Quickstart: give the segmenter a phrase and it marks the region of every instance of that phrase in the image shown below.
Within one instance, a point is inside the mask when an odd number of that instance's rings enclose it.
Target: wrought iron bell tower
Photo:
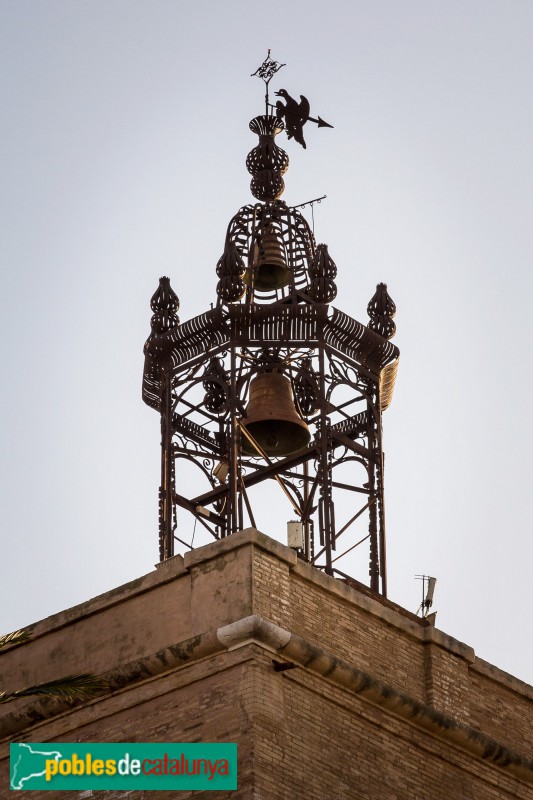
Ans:
[[[162,278],[152,300],[151,333],[145,345],[143,400],[161,413],[161,482],[159,498],[159,536],[161,561],[173,556],[175,540],[185,543],[177,520],[186,511],[217,540],[256,523],[250,489],[267,480],[275,481],[292,509],[300,539],[296,545],[301,558],[332,575],[344,575],[337,567],[339,538],[364,514],[368,521],[370,589],[387,595],[382,432],[382,414],[391,401],[400,352],[393,344],[395,307],[382,282],[368,305],[369,320],[366,326],[329,304],[336,298],[336,267],[325,244],[316,244],[311,228],[296,206],[292,208],[280,199],[289,162],[287,154],[274,140],[282,131],[305,147],[303,127],[309,120],[330,128],[321,118],[311,118],[308,100],[302,96],[299,104],[283,89],[275,94],[286,101],[269,104],[269,81],[282,65],[270,59],[270,54],[256,73],[266,83],[265,113],[249,122],[259,141],[246,158],[255,203],[243,206],[228,224],[222,254],[215,268],[218,278],[216,307],[180,325],[177,314],[179,303],[167,277]],[[198,470],[206,484],[204,492],[188,496],[188,477],[191,468]],[[342,494],[347,498],[340,505],[347,519],[335,518],[336,499]]]

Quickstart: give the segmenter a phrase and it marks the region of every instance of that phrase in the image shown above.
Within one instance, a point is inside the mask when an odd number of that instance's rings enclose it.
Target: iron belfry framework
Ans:
[[[330,574],[343,574],[336,566],[339,538],[364,514],[367,518],[370,588],[386,595],[386,564],[382,430],[382,414],[391,400],[400,351],[389,340],[394,334],[394,305],[382,283],[368,305],[369,323],[364,325],[329,304],[336,296],[335,278],[337,270],[325,244],[316,244],[311,229],[299,210],[280,201],[289,160],[274,138],[283,131],[305,146],[301,129],[308,120],[328,125],[309,116],[309,104],[303,96],[299,105],[283,89],[276,93],[287,102],[269,105],[268,84],[280,65],[269,56],[257,73],[266,82],[266,113],[251,120],[250,129],[260,139],[245,161],[252,178],[251,191],[257,202],[242,207],[228,224],[222,256],[216,267],[218,279],[216,307],[180,325],[177,314],[179,301],[165,276],[152,298],[151,333],[145,345],[143,400],[161,414],[162,445],[159,514],[160,560],[173,556],[175,539],[181,541],[177,518],[184,509],[217,540],[255,523],[251,488],[268,480],[276,482],[296,517],[300,557]],[[188,473],[194,466],[205,482],[205,492],[187,497]],[[342,493],[350,500],[340,505],[351,510],[346,519],[335,519],[335,499]]]

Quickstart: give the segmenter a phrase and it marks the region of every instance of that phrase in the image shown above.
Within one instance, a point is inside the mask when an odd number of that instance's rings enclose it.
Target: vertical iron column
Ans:
[[[376,489],[376,460],[378,456],[378,443],[376,433],[375,409],[373,405],[375,394],[374,387],[368,382],[369,395],[372,399],[367,401],[367,409],[368,425],[367,429],[368,447],[371,455],[368,466],[369,490],[369,534],[370,538],[369,555],[369,566],[370,588],[378,594],[380,589],[379,580],[380,575],[379,562],[378,521],[378,499]]]
[[[172,445],[172,405],[171,388],[172,382],[170,369],[163,369],[163,390],[161,408],[161,445],[162,449],[161,464],[161,483],[159,491],[159,541],[160,561],[164,561],[174,555],[173,520],[173,508],[174,474],[175,466]]]
[[[230,353],[230,405],[229,428],[229,460],[228,483],[228,498],[226,519],[227,523],[225,535],[229,535],[237,531],[239,527],[238,510],[238,481],[239,477],[238,462],[238,423],[236,417],[236,359],[235,346],[232,345]]]
[[[384,597],[387,597],[386,545],[385,513],[384,500],[384,454],[382,444],[382,420],[381,403],[378,390],[377,402],[378,416],[378,442],[379,454],[377,476],[378,513],[379,525],[379,568],[381,579],[381,591]]]
[[[303,550],[305,559],[309,563],[311,559],[310,530],[308,503],[309,499],[309,487],[308,483],[309,473],[308,462],[305,460],[303,467],[304,480],[303,493],[303,512],[305,509],[305,517],[302,516],[304,539],[304,546]]]
[[[325,570],[327,574],[333,575],[332,560],[332,552],[335,548],[335,541],[334,518],[332,496],[330,458],[331,445],[329,427],[329,419],[327,413],[327,404],[325,386],[325,374],[324,351],[322,343],[319,350],[320,400],[319,452],[318,461],[320,493],[319,504],[319,519],[320,541],[321,546],[325,548],[326,564]]]

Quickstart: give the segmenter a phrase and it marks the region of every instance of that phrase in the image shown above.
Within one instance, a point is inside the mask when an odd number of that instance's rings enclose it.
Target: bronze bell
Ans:
[[[252,286],[252,277],[254,289],[260,291],[269,291],[285,287],[292,282],[292,271],[287,265],[282,241],[279,234],[272,225],[267,225],[258,243],[254,243],[252,254],[252,263],[243,276],[243,280],[248,286]]]
[[[279,373],[270,372],[258,374],[251,382],[249,400],[243,425],[265,453],[269,456],[287,456],[308,445],[311,437],[307,424],[298,414],[295,408],[290,379]],[[245,454],[259,457],[260,455],[243,431],[241,436],[242,450]]]

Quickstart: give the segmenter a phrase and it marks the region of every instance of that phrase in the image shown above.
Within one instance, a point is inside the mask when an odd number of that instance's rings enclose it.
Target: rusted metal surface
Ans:
[[[250,488],[268,480],[275,480],[287,503],[287,514],[302,523],[303,547],[299,557],[333,575],[340,555],[339,539],[352,549],[346,533],[360,516],[368,517],[369,573],[371,590],[386,594],[385,520],[383,478],[382,412],[390,404],[400,351],[388,340],[394,333],[394,305],[382,283],[368,306],[370,321],[367,326],[328,304],[335,298],[337,268],[325,245],[316,245],[310,226],[300,212],[279,200],[289,157],[274,142],[274,135],[284,128],[279,116],[266,114],[249,124],[260,141],[248,156],[247,166],[252,175],[252,192],[260,202],[242,207],[230,222],[217,268],[217,307],[180,325],[177,316],[179,301],[164,277],[152,299],[152,331],[145,345],[143,400],[161,414],[162,474],[160,493],[160,560],[173,556],[175,540],[185,541],[187,535],[176,527],[187,513],[215,538],[225,537],[256,522]],[[186,491],[193,468],[206,486],[200,493]],[[264,63],[266,87],[280,65]],[[340,508],[351,510],[346,519],[336,519]],[[342,494],[349,502],[337,503]]]

